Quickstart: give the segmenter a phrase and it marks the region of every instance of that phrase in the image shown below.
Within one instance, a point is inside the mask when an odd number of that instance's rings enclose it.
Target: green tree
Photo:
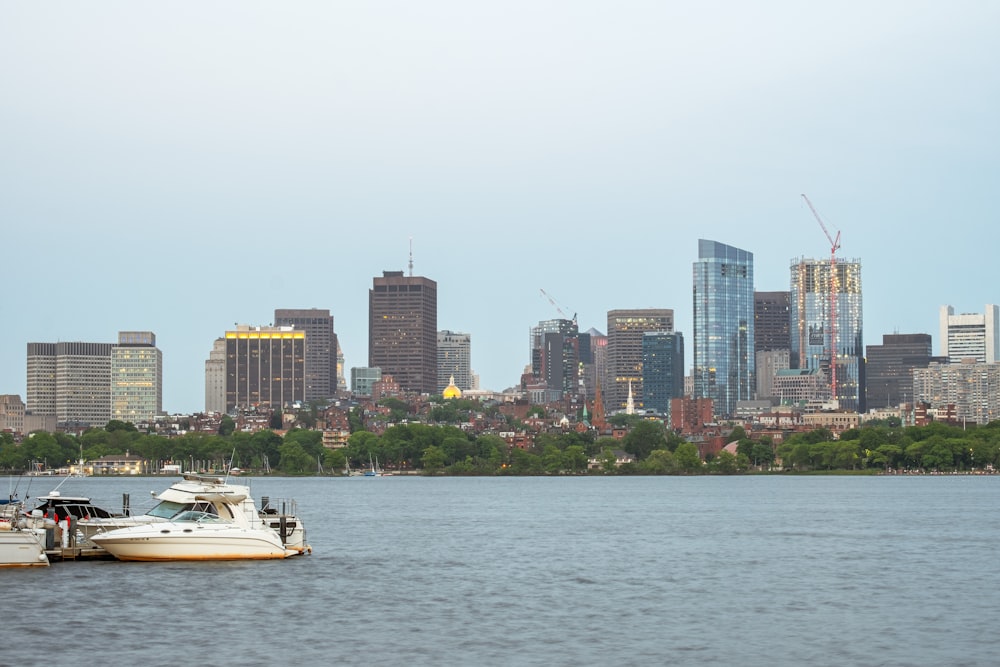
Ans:
[[[674,453],[674,457],[680,470],[686,473],[701,472],[703,465],[697,448],[693,443],[685,442],[677,447],[677,449]]]
[[[645,460],[642,467],[644,472],[655,475],[664,475],[676,473],[677,467],[674,455],[670,450],[663,448],[653,450]]]
[[[278,466],[283,473],[290,474],[301,474],[315,471],[316,464],[315,459],[308,454],[298,442],[293,441],[284,443],[279,446],[279,462]]]
[[[720,474],[730,475],[738,473],[737,457],[729,451],[725,450],[719,451],[719,453],[714,462],[714,467]]]
[[[444,467],[446,459],[445,453],[440,446],[431,445],[426,448],[421,459],[422,466],[425,471],[429,473],[434,473],[438,472]]]
[[[622,448],[633,455],[639,460],[644,459],[655,449],[666,449],[666,440],[662,423],[647,420],[643,420],[637,424],[627,433],[622,442]]]
[[[569,445],[564,452],[564,457],[566,466],[571,472],[576,473],[586,470],[588,459],[585,449],[582,445]]]
[[[230,436],[235,430],[236,426],[234,421],[230,415],[226,414],[221,417],[218,432],[219,436]]]

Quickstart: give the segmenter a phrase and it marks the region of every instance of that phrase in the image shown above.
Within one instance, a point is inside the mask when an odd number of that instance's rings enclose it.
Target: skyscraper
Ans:
[[[790,292],[786,291],[764,292],[754,292],[754,352],[781,350],[789,350],[791,346],[790,325]]]
[[[278,409],[304,401],[305,386],[304,367],[306,332],[287,327],[255,327],[240,325],[237,329],[225,332],[226,350],[226,413],[232,413],[241,408],[262,407]]]
[[[227,358],[226,349],[226,338],[217,338],[214,343],[212,351],[205,363],[205,414],[226,414],[226,362]]]
[[[452,377],[456,386],[463,391],[467,391],[472,388],[471,357],[471,336],[467,333],[455,332],[448,330],[438,331],[437,344],[437,394],[449,386]]]
[[[162,353],[156,346],[156,338],[154,332],[119,332],[118,344],[111,349],[111,415],[113,419],[134,424],[153,421],[156,417],[163,414],[162,403],[162,392],[163,370]]]
[[[940,310],[940,356],[947,358],[949,363],[957,363],[967,359],[973,359],[981,363],[994,363],[1000,360],[1000,306],[987,304],[983,314],[965,314],[955,315],[953,306],[942,306]]]
[[[754,370],[754,298],[753,253],[714,241],[699,239],[698,259],[693,265],[694,330],[693,347],[693,389],[695,398],[712,398],[716,415],[733,416],[737,401],[751,400],[755,391]]]
[[[555,319],[541,321],[531,329],[531,363],[533,376],[544,383],[551,396],[560,398],[576,396],[579,392],[579,337],[577,321],[568,319]]]
[[[321,402],[329,400],[337,391],[337,341],[334,329],[334,320],[328,309],[275,309],[274,314],[274,326],[290,326],[306,332],[305,343],[305,402],[317,401]]]
[[[683,397],[684,369],[683,335],[679,332],[646,332],[643,336],[643,399],[645,409],[667,417],[669,421],[671,399]]]
[[[608,414],[626,409],[630,385],[636,407],[643,407],[643,335],[647,332],[660,332],[673,333],[674,313],[672,309],[622,309],[608,311],[607,317],[608,325],[606,361],[607,367],[607,378],[605,385],[607,392],[604,396],[605,406]]]
[[[384,375],[392,375],[403,391],[432,394],[437,391],[437,282],[424,277],[404,276],[402,271],[384,271],[383,276],[373,278],[373,286],[369,293],[369,367],[379,367]]]
[[[791,293],[790,297],[792,330],[791,364],[798,369],[819,369],[826,375],[828,387],[832,382],[830,359],[831,339],[836,339],[836,364],[837,396],[832,396],[843,410],[865,412],[864,373],[861,268],[860,261],[837,259],[832,272],[830,261],[803,258],[791,261]],[[831,297],[831,276],[834,282]],[[831,314],[836,313],[835,322]]]

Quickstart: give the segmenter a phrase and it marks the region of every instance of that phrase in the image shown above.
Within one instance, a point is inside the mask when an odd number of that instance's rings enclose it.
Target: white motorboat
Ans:
[[[90,536],[90,541],[123,560],[228,560],[248,558],[282,558],[313,551],[306,542],[306,531],[296,513],[296,504],[294,500],[262,498],[259,510],[250,495],[250,487],[242,484],[230,484],[222,478],[189,473],[165,491],[155,496],[159,503],[145,514],[117,520],[118,524]]]
[[[281,559],[311,551],[308,547],[292,548],[283,543],[281,534],[263,522],[256,510],[251,517],[246,510],[245,502],[254,503],[246,495],[223,492],[196,494],[196,501],[205,504],[201,510],[185,510],[168,520],[131,526],[93,535],[90,540],[121,560],[139,561]]]
[[[304,527],[296,514],[296,504],[293,500],[264,498],[259,511],[250,495],[250,486],[230,484],[222,477],[186,473],[181,479],[159,494],[151,492],[157,502],[152,508],[137,514],[130,508],[128,498],[123,498],[123,513],[116,515],[95,505],[87,497],[63,495],[57,490],[37,498],[36,515],[43,519],[34,519],[35,528],[43,528],[45,521],[59,520],[71,515],[80,538],[79,545],[98,546],[91,538],[95,535],[118,529],[170,521],[184,512],[212,512],[212,504],[199,497],[208,494],[224,494],[245,496],[239,507],[252,527],[269,528],[277,532],[286,547],[300,551],[308,549]]]
[[[44,530],[36,530],[29,527],[21,515],[22,503],[5,503],[0,514],[0,568],[13,567],[48,566],[49,562],[44,546]]]

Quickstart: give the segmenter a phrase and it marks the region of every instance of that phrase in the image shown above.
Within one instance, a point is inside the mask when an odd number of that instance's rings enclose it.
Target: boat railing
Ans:
[[[274,498],[267,496],[261,496],[260,515],[273,516],[287,516],[298,515],[297,503],[294,499],[280,498]]]

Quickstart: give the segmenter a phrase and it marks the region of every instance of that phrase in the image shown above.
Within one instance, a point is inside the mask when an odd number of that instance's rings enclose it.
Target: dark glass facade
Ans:
[[[684,371],[684,351],[682,333],[648,332],[643,335],[643,386],[644,396],[643,403],[644,409],[666,416],[669,420],[671,399],[683,397]]]

